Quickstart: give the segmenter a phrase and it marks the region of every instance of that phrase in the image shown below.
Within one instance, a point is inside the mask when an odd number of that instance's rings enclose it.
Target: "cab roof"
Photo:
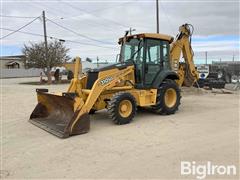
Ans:
[[[173,37],[168,35],[156,33],[139,33],[141,34],[137,34],[131,35],[126,37],[127,39],[135,37],[138,38],[148,38],[159,39],[169,41],[170,44],[174,39]],[[123,37],[119,39],[119,43],[123,41],[124,37]]]

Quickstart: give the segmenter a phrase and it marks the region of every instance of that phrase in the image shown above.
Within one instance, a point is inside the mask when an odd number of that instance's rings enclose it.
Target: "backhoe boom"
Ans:
[[[195,67],[193,59],[194,53],[191,46],[191,37],[192,33],[190,29],[191,25],[187,24],[183,24],[185,25],[180,26],[179,31],[180,32],[175,41],[172,43],[170,53],[170,57],[172,69],[176,71],[177,72],[179,76],[179,80],[177,82],[180,86],[184,85],[189,87],[193,85],[198,79],[198,73]],[[185,63],[180,63],[180,57],[182,53]]]

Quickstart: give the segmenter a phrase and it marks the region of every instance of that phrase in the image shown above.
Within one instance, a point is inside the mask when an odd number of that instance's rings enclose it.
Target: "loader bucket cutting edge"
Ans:
[[[38,103],[31,115],[29,121],[36,126],[61,138],[66,138],[70,136],[70,135],[74,135],[86,133],[89,131],[90,123],[89,115],[87,114],[83,114],[79,119],[71,131],[71,126],[77,117],[79,111],[74,112],[74,99],[68,97],[51,94],[43,92],[37,92],[38,96]]]

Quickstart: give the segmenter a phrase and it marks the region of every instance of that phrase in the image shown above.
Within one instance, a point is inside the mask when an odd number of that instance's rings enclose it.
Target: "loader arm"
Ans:
[[[133,66],[129,66],[125,69],[121,70],[117,70],[117,72],[113,72],[105,75],[97,79],[94,84],[88,95],[88,96],[83,106],[79,106],[80,109],[76,109],[80,111],[79,112],[77,116],[71,126],[70,131],[71,129],[70,135],[74,134],[74,128],[76,124],[80,119],[81,122],[81,116],[88,114],[91,109],[102,92],[110,89],[117,85],[124,77],[128,75],[134,71],[134,66],[132,65]]]
[[[116,67],[99,72],[97,78],[90,89],[87,90],[86,83],[88,76],[82,76],[79,78],[81,70],[80,69],[81,64],[78,56],[75,62],[74,78],[72,79],[67,92],[59,93],[49,93],[47,89],[37,89],[37,93],[38,103],[32,113],[29,120],[31,123],[59,137],[64,138],[68,137],[71,135],[83,134],[88,132],[90,127],[90,122],[89,113],[93,106],[96,102],[102,93],[112,89],[116,86],[120,85],[121,82],[124,81],[134,74],[134,65],[131,64],[126,66],[123,68]],[[125,86],[121,86],[117,87],[124,90]],[[131,86],[132,87],[128,86],[128,90],[135,87]]]
[[[183,24],[185,25],[180,26],[179,31],[180,32],[175,41],[172,43],[170,53],[170,57],[171,65],[173,70],[178,73],[179,77],[179,80],[177,80],[178,85],[180,86],[184,85],[188,87],[193,85],[198,79],[198,73],[195,67],[195,65],[193,59],[194,54],[191,45],[191,37],[192,33],[190,30],[190,26],[192,25],[187,24]],[[181,52],[186,63],[182,64],[180,62],[180,60]]]

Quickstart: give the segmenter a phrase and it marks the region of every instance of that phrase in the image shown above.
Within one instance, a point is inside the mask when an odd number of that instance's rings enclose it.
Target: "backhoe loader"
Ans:
[[[190,38],[192,33],[188,24],[185,24],[180,27],[180,32],[173,43],[174,38],[167,35],[151,33],[144,33],[127,36],[127,35],[119,39],[119,44],[121,45],[120,58],[118,63],[101,68],[90,70],[87,75],[84,75],[79,78],[79,72],[80,58],[76,57],[74,76],[67,91],[59,93],[49,93],[47,89],[37,89],[37,97],[38,103],[31,115],[29,121],[39,127],[59,137],[63,138],[88,132],[90,128],[90,124],[89,113],[106,108],[113,122],[120,125],[130,123],[134,117],[138,107],[147,107],[159,114],[173,114],[177,111],[180,104],[180,88],[182,85],[191,86],[196,81],[198,76],[193,61],[193,52],[191,48]],[[185,60],[184,64],[179,63],[181,51]]]

